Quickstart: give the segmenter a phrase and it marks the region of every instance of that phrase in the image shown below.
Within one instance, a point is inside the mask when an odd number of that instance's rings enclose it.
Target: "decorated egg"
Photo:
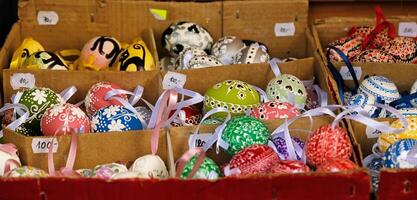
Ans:
[[[417,91],[417,79],[413,84],[410,90],[410,94],[416,93]],[[415,107],[417,107],[417,99],[415,99],[411,101],[411,104]]]
[[[233,80],[226,80],[213,86],[205,92],[203,110],[205,113],[212,109],[216,108],[221,107],[228,109],[230,113],[234,116],[239,115],[244,115],[245,112],[252,109],[260,104],[260,96],[256,89],[251,86],[243,81]],[[223,118],[227,115],[224,113],[217,113],[211,116],[217,118]]]
[[[107,36],[99,36],[93,38],[86,43],[82,49],[79,60],[77,61],[78,69],[85,69],[96,70],[96,71],[100,70],[104,70],[113,65],[116,60],[118,54],[120,53],[121,47],[120,43],[115,38]]]
[[[123,106],[114,105],[110,105],[110,106],[103,108],[99,110],[94,114],[92,118],[91,125],[92,132],[103,132],[101,133],[116,131],[122,131],[141,130],[143,129],[142,124],[139,119],[137,115],[132,111]]]
[[[273,143],[277,151],[278,156],[283,160],[287,160],[289,159],[289,155],[287,146],[285,142],[284,136],[279,134],[273,134],[271,137]],[[298,138],[294,137],[292,137],[291,136],[294,147],[296,150],[295,155],[296,153],[297,160],[301,160],[301,157],[304,152],[303,150],[305,145],[303,141]]]
[[[137,106],[139,107],[135,107],[135,109],[139,115],[138,118],[147,124],[149,124],[150,119],[152,114],[152,112],[149,108],[142,106]]]
[[[42,45],[31,37],[26,37],[23,41],[19,47],[17,48],[13,54],[12,60],[10,64],[10,69],[17,69],[22,67],[22,66],[31,55],[36,52],[43,51],[44,51],[44,49]]]
[[[139,172],[139,177],[144,178],[168,178],[169,175],[166,167],[165,164],[159,156],[155,155],[148,154],[137,159],[135,161],[130,168],[130,171]]]
[[[316,108],[320,106],[319,103],[319,99],[318,95],[314,89],[312,88],[314,87],[306,87],[307,95],[305,107],[308,110]]]
[[[160,60],[159,65],[160,63],[159,69],[162,70],[167,70],[165,71],[171,70],[175,70],[176,68],[176,64],[175,66],[176,60],[175,58],[170,56],[165,56],[167,57],[164,57]]]
[[[207,54],[204,50],[194,47],[189,47],[180,52],[178,57],[175,63],[175,68],[178,70],[186,69],[190,69],[190,61],[196,56],[207,56]]]
[[[234,58],[234,64],[244,64],[263,63],[268,63],[270,59],[270,57],[268,53],[265,48],[257,43],[255,43],[244,48],[239,52],[238,52]]]
[[[222,63],[217,58],[217,57],[209,55],[202,55],[198,56],[194,56],[189,62],[189,68],[192,69],[209,67],[220,66],[224,64]]]
[[[396,86],[392,81],[385,77],[381,76],[371,76],[362,81],[358,89],[358,93],[364,93],[369,95],[373,95],[376,99],[378,97],[382,99],[387,104],[400,98],[400,95]]]
[[[189,106],[181,109],[178,113],[178,114],[171,123],[171,125],[175,127],[184,126],[198,125],[203,117],[201,111],[195,106]],[[172,110],[169,116],[170,117],[174,114],[175,110]]]
[[[38,136],[42,135],[41,132],[40,122],[43,115],[46,110],[54,105],[62,103],[63,101],[60,95],[59,95],[50,89],[46,88],[37,87],[25,90],[17,93],[15,98],[17,98],[18,103],[25,105],[29,110],[29,117],[25,123],[16,128],[16,132],[29,136]]]
[[[243,49],[245,48],[245,45],[243,41],[234,36],[226,36],[221,38],[213,45],[213,46],[211,50],[211,54],[217,57],[223,64],[228,65],[233,64],[234,59],[237,53],[238,53]]]
[[[408,123],[408,127],[406,127],[404,131],[400,133],[382,133],[379,135],[378,142],[378,146],[381,152],[385,152],[388,147],[396,142],[401,139],[417,139],[417,118],[416,116],[412,116],[410,117],[406,117]],[[391,123],[390,127],[398,129],[403,128],[404,128],[403,125],[399,119]]]
[[[67,103],[63,104],[57,104],[47,109],[41,119],[41,129],[43,134],[47,136],[51,136],[65,134],[67,131],[68,133],[72,131],[71,129],[75,129],[82,132],[78,133],[86,133],[90,131],[90,121],[86,114],[78,107],[72,104]],[[63,129],[67,129],[66,131]]]
[[[91,177],[93,176],[93,170],[91,169],[80,169],[76,170],[76,173],[80,174],[82,177],[88,177],[86,178]]]
[[[366,38],[371,32],[375,27],[373,26],[353,26],[349,31],[347,35],[351,37],[358,37],[362,39]]]
[[[15,168],[10,171],[6,174],[5,173],[5,177],[47,177],[48,175],[45,171],[34,167],[28,166],[21,166],[16,168]]]
[[[11,144],[0,144],[0,177],[11,170],[20,166],[21,164],[20,160],[17,154],[17,149],[15,145],[10,143]]]
[[[360,26],[356,27],[352,27],[348,34],[349,37],[355,37],[364,40],[375,28],[375,26]],[[376,34],[375,39],[374,37],[372,42],[371,40],[371,48],[380,48],[385,45],[387,44],[390,39],[388,36],[388,32],[387,29],[384,29],[384,30]]]
[[[301,80],[294,76],[289,74],[283,74],[276,77],[269,82],[266,89],[266,93],[269,100],[275,100],[281,102],[289,102],[290,98],[290,94],[292,95],[294,99],[294,103],[299,106],[304,107],[307,97],[307,92],[305,87],[301,81]]]
[[[232,157],[229,163],[229,167],[232,169],[236,168],[240,170],[240,175],[245,175],[267,173],[272,166],[279,162],[279,159],[275,152],[271,147],[264,145],[252,145],[242,150]]]
[[[409,162],[407,158],[407,155],[412,148],[417,144],[417,140],[413,139],[403,139],[398,141],[389,147],[385,153],[383,159],[384,157],[384,167],[389,168],[413,168],[417,167],[416,163]]]
[[[140,39],[135,40],[135,41],[119,54],[116,60],[113,65],[114,69],[118,71],[145,71],[156,70],[155,62],[153,56],[147,47],[144,41]]]
[[[336,172],[348,170],[357,169],[358,167],[357,165],[348,159],[331,159],[327,160],[323,163],[317,167],[316,171],[319,172]]]
[[[60,50],[55,52],[56,55],[61,58],[68,67],[68,69],[73,70],[77,69],[76,68],[74,65],[74,62],[79,58],[81,51],[77,49],[66,49],[64,50]]]
[[[225,142],[229,144],[226,151],[229,155],[233,155],[245,148],[255,144],[260,144],[262,145],[267,144],[269,135],[270,135],[268,128],[263,122],[255,118],[247,116],[239,116],[241,117],[236,117],[227,122],[222,134],[221,139]]]
[[[127,172],[128,170],[125,165],[120,164],[116,163],[108,163],[110,164],[97,165],[97,166],[93,168],[93,172],[92,177],[96,178],[105,179],[109,179],[115,174],[123,172]]]
[[[177,56],[180,52],[189,47],[194,47],[199,48],[209,53],[211,47],[213,43],[213,40],[207,30],[198,24],[191,22],[178,22],[173,24],[172,24],[163,32],[162,36],[162,40],[161,44],[169,51],[172,56]]]
[[[405,108],[397,109],[398,112],[402,115],[406,117],[412,116],[416,116],[417,118],[417,108],[415,107],[411,107],[413,108]],[[390,113],[392,114],[388,117],[397,118],[394,114]]]
[[[289,119],[299,115],[300,113],[298,109],[296,108],[291,104],[287,102],[283,102],[274,101],[270,102],[266,102],[257,107],[257,108],[253,109],[250,115],[256,118],[261,120],[280,119],[289,118]]]
[[[209,157],[205,157],[204,161],[203,162],[200,166],[197,171],[193,177],[193,179],[203,179],[214,180],[220,177],[221,175],[220,169],[218,165],[211,159]],[[186,164],[180,176],[182,179],[186,179],[188,177],[197,161],[198,156],[193,156]]]
[[[241,41],[247,46],[245,47],[250,46],[253,44],[257,44],[261,47],[267,52],[269,53],[269,49],[264,43],[257,41],[244,39],[244,40]]]
[[[396,60],[405,63],[411,63],[413,59],[415,59],[417,55],[417,42],[415,38],[407,37],[396,37],[388,42],[386,45],[382,47],[382,50],[393,56]]]
[[[86,111],[89,116],[91,116],[98,110],[104,107],[106,107],[112,105],[123,105],[119,101],[114,99],[110,100],[105,100],[104,98],[109,91],[121,89],[119,86],[113,83],[107,82],[99,82],[92,86],[87,93],[86,97],[85,98],[85,102]],[[127,101],[127,97],[125,95],[119,94],[120,95],[115,95],[115,97],[121,98]]]
[[[351,60],[358,55],[361,51],[361,44],[363,40],[363,39],[356,37],[344,37],[340,39],[329,43],[329,46],[333,46],[337,48],[342,51],[346,56],[347,54],[348,59]],[[337,52],[332,49],[330,52],[329,56],[332,62],[339,62],[343,61],[343,60]]]
[[[68,66],[67,65],[62,58],[57,55],[54,53],[47,51],[40,51],[34,53],[27,59],[25,61],[23,65],[23,68],[34,69],[42,69],[61,70],[68,70]]]
[[[338,126],[332,129],[330,124],[328,125],[324,125],[315,130],[310,136],[306,143],[306,148],[305,148],[307,160],[310,165],[314,166],[318,166],[330,159],[349,159],[353,151],[352,146],[350,142],[349,137],[344,129]]]
[[[352,96],[349,101],[348,104],[350,106],[359,106],[365,111],[369,114],[370,117],[375,118],[382,118],[386,116],[386,110],[384,109],[379,108],[373,105],[376,103],[377,103],[375,98],[373,95],[369,95],[366,93],[359,93],[357,94]]]
[[[369,49],[364,51],[363,51],[357,55],[357,56],[352,59],[353,62],[360,62],[364,63],[368,62],[387,63],[393,63],[397,62],[396,58],[394,56],[387,52],[383,50],[377,49]]]
[[[310,172],[310,168],[304,163],[300,161],[296,160],[281,160],[275,164],[269,169],[269,173],[278,174],[288,174],[301,173],[305,173]]]

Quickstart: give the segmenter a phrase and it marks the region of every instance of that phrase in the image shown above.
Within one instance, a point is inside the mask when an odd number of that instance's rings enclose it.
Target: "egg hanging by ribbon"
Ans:
[[[401,62],[404,63],[411,63],[417,56],[417,42],[415,38],[405,37],[396,37],[388,42],[387,44],[382,47],[382,50],[393,56],[396,60]]]
[[[98,71],[99,70],[104,70],[113,65],[116,60],[117,56],[120,52],[121,48],[120,42],[116,39],[112,37],[108,36],[99,36],[91,39],[85,44],[81,51],[80,57],[77,62],[78,69],[86,69]]]
[[[197,171],[193,177],[191,178],[196,179],[203,179],[214,180],[220,177],[221,175],[220,169],[218,165],[211,159],[209,157],[205,157],[203,162],[199,167]],[[186,164],[180,176],[180,178],[185,179],[188,177],[197,161],[198,156],[193,156]]]
[[[352,96],[348,102],[348,105],[351,106],[359,106],[365,111],[369,114],[370,117],[375,118],[381,118],[386,117],[386,110],[381,108],[376,107],[374,104],[377,103],[375,97],[366,93],[359,93],[357,94]]]
[[[241,50],[245,48],[245,45],[243,41],[234,36],[226,36],[221,38],[213,45],[213,46],[211,50],[211,54],[217,57],[223,64],[228,65],[233,64],[235,57]]]
[[[113,90],[116,90],[121,89],[117,84],[108,82],[99,82],[92,86],[87,93],[87,94],[85,98],[85,103],[86,111],[89,116],[91,116],[98,110],[104,107],[106,107],[112,105],[122,105],[122,103],[115,99],[111,99],[105,100],[105,97],[107,93]],[[122,94],[119,94],[114,96],[123,99],[127,102],[127,98],[126,95]]]
[[[297,106],[304,107],[307,97],[307,92],[305,87],[301,80],[294,76],[289,74],[281,74],[276,77],[269,82],[266,89],[266,93],[269,100],[275,100],[281,102],[286,102],[293,103]],[[294,99],[294,102],[289,102],[290,98],[290,95],[292,95]]]
[[[357,56],[352,59],[352,62],[358,62],[365,63],[369,62],[382,63],[396,63],[397,61],[397,59],[391,54],[383,50],[379,49],[369,49],[359,53]]]
[[[116,131],[122,131],[141,130],[143,129],[142,124],[137,115],[132,111],[123,106],[113,105],[100,109],[92,116],[91,126],[92,132],[100,132],[102,133]]]
[[[363,40],[363,39],[356,37],[344,37],[340,39],[329,43],[329,46],[333,46],[337,48],[342,51],[346,56],[347,54],[348,59],[351,60],[359,54],[360,54],[361,50],[361,44]],[[332,62],[342,62],[343,60],[338,53],[332,49],[331,48],[329,56]]]
[[[260,174],[268,172],[272,166],[279,162],[279,159],[277,155],[271,147],[264,145],[257,145],[255,144],[244,149],[240,151],[230,160],[229,164],[230,170],[235,168],[239,169],[241,175]]]
[[[148,154],[148,155],[143,156],[136,159],[130,168],[130,171],[137,172],[139,173],[137,177],[144,178],[160,178],[160,179],[164,178],[168,178],[169,175],[166,167],[164,162],[159,156],[155,155]]]

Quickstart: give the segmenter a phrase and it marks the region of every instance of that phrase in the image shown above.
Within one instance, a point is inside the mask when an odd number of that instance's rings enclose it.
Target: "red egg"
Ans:
[[[200,122],[202,118],[202,114],[200,110],[195,106],[189,106],[181,109],[178,114],[171,123],[172,126],[176,127],[183,126],[198,125]],[[174,114],[175,110],[173,112],[172,110],[169,116],[171,117]]]
[[[119,86],[113,83],[107,82],[99,82],[91,87],[86,96],[85,101],[85,105],[87,113],[90,116],[94,115],[95,112],[100,109],[112,105],[118,105],[122,106],[122,105],[119,101],[114,99],[110,100],[105,100],[104,97],[106,96],[107,92],[118,89],[122,89]],[[115,96],[126,100],[127,102],[127,98],[126,95],[117,95]]]
[[[407,63],[412,63],[415,58],[416,60],[417,52],[417,42],[415,38],[403,37],[397,37],[394,39],[389,41],[386,45],[382,47],[382,49],[394,57],[397,61]]]
[[[74,105],[67,103],[64,104],[58,104],[51,107],[46,110],[41,119],[41,129],[43,134],[47,136],[61,135],[66,133],[63,128],[65,127],[69,128],[68,132],[71,132],[71,129],[75,129],[79,130],[79,129],[83,128],[83,132],[90,132],[90,123],[89,119],[85,113],[79,108]],[[67,126],[63,125],[67,124]]]
[[[241,175],[267,173],[272,166],[279,162],[279,158],[272,148],[268,146],[264,145],[253,145],[246,148],[237,153],[230,161],[229,164],[231,169],[236,168],[240,169]]]
[[[269,171],[271,173],[278,174],[282,174],[301,173],[305,173],[310,171],[310,168],[304,163],[300,161],[296,160],[284,160],[280,161],[271,167]]]
[[[341,171],[355,169],[359,167],[349,159],[330,159],[328,160],[319,166],[318,166],[316,171],[319,172],[336,172]]]
[[[330,159],[349,159],[352,153],[353,149],[348,136],[345,130],[337,125],[333,130],[330,124],[328,125],[324,125],[315,130],[310,136],[306,144],[306,155],[308,163],[313,166],[318,166]]]
[[[355,37],[360,39],[363,40],[367,37],[368,37],[370,33],[374,30],[375,26],[360,26],[356,27],[352,27],[348,34],[349,37]],[[370,48],[380,48],[386,44],[390,41],[390,39],[388,35],[388,29],[385,29],[383,30],[377,34],[376,35],[372,42],[371,40]]]
[[[299,115],[300,113],[298,109],[296,108],[291,104],[287,102],[282,102],[274,101],[272,102],[267,102],[262,104],[256,108],[251,112],[251,116],[261,120],[278,119],[288,118],[292,118]]]
[[[353,59],[353,62],[369,62],[388,63],[394,63],[396,62],[396,58],[395,60],[394,56],[387,52],[379,49],[370,49],[362,52]]]
[[[344,54],[348,56],[349,60],[351,60],[357,55],[361,52],[361,43],[364,40],[358,37],[344,37],[340,39],[330,43],[329,45],[337,48],[341,50]],[[343,61],[341,57],[334,50],[331,50],[329,55],[332,62],[339,62]]]

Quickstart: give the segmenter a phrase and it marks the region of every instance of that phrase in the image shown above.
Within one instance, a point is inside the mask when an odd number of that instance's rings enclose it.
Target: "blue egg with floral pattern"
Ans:
[[[407,155],[413,147],[417,144],[417,140],[413,139],[402,139],[392,145],[389,146],[384,156],[384,167],[389,168],[415,168],[417,167],[417,163],[413,163],[408,161],[407,159]]]
[[[132,111],[123,106],[115,105],[111,105],[107,107],[102,108],[95,113],[92,118],[91,125],[92,132],[105,132],[122,131],[139,130],[143,130],[142,124],[139,119],[137,115]]]

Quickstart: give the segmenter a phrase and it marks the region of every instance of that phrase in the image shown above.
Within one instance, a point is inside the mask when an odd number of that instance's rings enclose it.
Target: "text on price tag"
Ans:
[[[27,88],[29,89],[35,87],[35,77],[33,74],[29,73],[14,73],[10,78],[10,84],[14,91],[22,88]]]
[[[275,26],[274,31],[275,29],[275,35],[276,37],[293,36],[295,35],[295,26],[293,22],[288,22],[290,23],[276,23]]]
[[[59,16],[58,16],[57,12],[53,11],[39,11],[37,14],[37,20],[39,25],[55,25],[57,24],[59,20]]]
[[[189,146],[190,148],[199,147],[203,147],[208,141],[212,135],[213,134],[207,133],[202,133],[198,134],[194,134],[190,135],[189,140]]]
[[[339,72],[340,72],[341,76],[342,76],[343,80],[353,80],[352,74],[349,71],[348,67],[346,66],[342,66]],[[361,67],[357,66],[353,66],[353,69],[358,80],[360,79],[362,75],[362,71]]]
[[[417,23],[415,22],[400,22],[399,25],[398,34],[399,36],[408,37],[417,37]]]
[[[52,138],[33,138],[32,141],[32,149],[33,153],[37,154],[38,153],[48,153],[49,151],[50,146],[52,145],[52,140],[54,144],[53,147],[53,153],[56,153],[58,148],[58,142],[56,139]]]
[[[163,80],[163,89],[164,89],[183,88],[185,84],[186,80],[186,75],[169,71],[164,77]]]

